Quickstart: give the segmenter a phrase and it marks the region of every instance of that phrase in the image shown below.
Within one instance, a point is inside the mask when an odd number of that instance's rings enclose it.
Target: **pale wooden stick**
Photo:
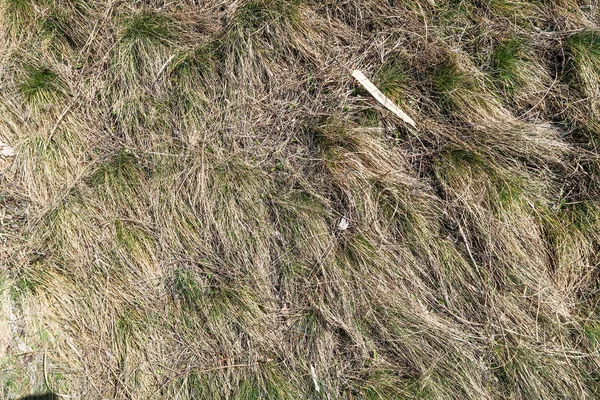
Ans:
[[[390,99],[377,88],[360,70],[355,70],[352,72],[352,76],[359,81],[372,96],[376,99],[384,106],[395,114],[407,123],[416,128],[416,125],[413,119],[411,118],[405,113]]]

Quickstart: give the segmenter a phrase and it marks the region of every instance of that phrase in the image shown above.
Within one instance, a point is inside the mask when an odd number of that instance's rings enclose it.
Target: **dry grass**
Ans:
[[[600,322],[598,273],[600,240],[600,161],[596,147],[600,136],[600,4],[595,1],[421,1],[353,0],[330,2],[295,0],[135,2],[0,0],[0,141],[12,144],[17,156],[0,160],[0,398],[12,399],[48,390],[81,399],[572,399],[600,397]],[[381,106],[350,76],[358,68],[418,123],[413,130]]]

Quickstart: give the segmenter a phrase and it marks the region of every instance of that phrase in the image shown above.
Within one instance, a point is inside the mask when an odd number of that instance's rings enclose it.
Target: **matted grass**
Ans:
[[[0,398],[12,399],[50,391],[69,399],[590,399],[600,397],[600,284],[600,160],[598,156],[600,59],[599,4],[570,1],[406,1],[352,0],[335,2],[266,0],[183,2],[137,2],[0,0],[0,141],[15,148],[15,157],[0,157]],[[417,129],[409,128],[367,93],[350,75],[359,69],[416,121]]]

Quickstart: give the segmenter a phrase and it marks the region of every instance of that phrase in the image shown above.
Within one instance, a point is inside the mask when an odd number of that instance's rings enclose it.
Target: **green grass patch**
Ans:
[[[104,186],[108,186],[119,189],[120,187],[124,191],[128,191],[136,186],[140,183],[141,169],[138,161],[135,155],[129,149],[121,149],[106,161],[100,164],[90,178],[90,183],[94,185]]]
[[[371,367],[364,370],[361,375],[356,377],[349,382],[347,387],[344,391],[349,397],[370,400],[401,399],[425,399],[432,398],[431,394],[418,379],[401,378],[396,371],[380,368]]]
[[[134,260],[144,261],[152,253],[154,245],[154,240],[150,234],[140,227],[128,221],[118,220],[115,223],[116,239],[117,245],[123,248],[131,255]]]
[[[571,35],[567,41],[566,46],[569,53],[568,66],[569,67],[566,71],[566,81],[581,92],[581,93],[590,97],[592,101],[592,108],[598,113],[597,104],[600,94],[600,89],[598,88],[600,83],[600,31],[584,31]]]
[[[24,34],[29,28],[30,30],[37,17],[36,9],[46,7],[49,1],[45,0],[2,0],[4,11],[5,24],[13,34],[18,35]]]
[[[505,171],[484,156],[471,151],[459,149],[450,149],[441,153],[434,163],[436,175],[444,187],[456,195],[460,195],[467,188],[473,191],[473,194],[477,193],[476,200],[484,202],[493,212],[498,215],[509,210],[515,205],[521,204],[527,200],[527,183],[522,177]]]
[[[177,31],[175,22],[166,15],[154,12],[146,11],[129,17],[124,20],[122,28],[123,29],[120,37],[120,41],[129,45],[148,45],[167,44],[174,40],[177,36]]]
[[[587,61],[592,58],[600,61],[600,32],[592,31],[585,31],[572,34],[567,41],[567,45],[575,63],[582,63]]]
[[[207,294],[206,286],[192,270],[184,269],[179,269],[174,271],[171,284],[173,295],[182,305],[185,308],[191,310],[196,310],[200,308],[205,301]]]
[[[498,87],[503,89],[510,94],[520,87],[523,82],[521,80],[521,69],[527,67],[523,60],[522,51],[524,44],[523,39],[519,38],[514,38],[498,44],[491,56],[490,62],[492,70],[492,75],[496,82]]]
[[[454,63],[448,59],[433,68],[429,79],[433,93],[436,97],[439,104],[446,112],[450,112],[455,111],[460,108],[463,103],[465,103],[465,99],[470,98],[466,101],[474,102],[474,97],[475,85],[471,78]]]
[[[24,67],[24,75],[17,85],[19,92],[30,105],[44,105],[54,102],[65,95],[65,85],[56,72],[45,66],[37,66],[32,65]]]
[[[115,84],[110,91],[111,104],[118,100],[133,103],[129,106],[138,109],[144,109],[145,101],[133,101],[126,96],[144,97],[148,90],[155,90],[162,86],[157,86],[157,80],[159,72],[164,79],[168,76],[168,71],[161,71],[161,69],[170,56],[180,51],[181,27],[177,21],[166,14],[147,10],[122,16],[117,42],[111,52],[112,58],[111,63],[117,72]]]
[[[462,71],[450,61],[445,61],[436,67],[433,73],[432,80],[433,88],[436,93],[448,96],[459,89],[466,88],[470,88],[469,79],[468,75]]]
[[[381,66],[374,75],[373,81],[378,88],[386,95],[394,101],[400,101],[409,84],[409,76],[406,65],[399,59],[399,56],[394,56]]]
[[[271,24],[280,24],[289,23],[293,25],[299,24],[301,20],[298,8],[300,1],[296,0],[286,1],[288,0],[255,0],[247,2],[237,10],[229,25],[248,34],[266,28]]]
[[[95,170],[88,179],[89,184],[96,192],[100,199],[118,204],[134,206],[139,204],[139,190],[146,176],[146,174],[137,157],[129,149],[121,149],[106,160],[98,165]]]
[[[300,29],[302,24],[301,15],[299,11],[299,1],[275,0],[255,0],[246,2],[237,9],[232,17],[228,20],[226,29],[220,41],[225,53],[233,56],[237,64],[250,55],[246,52],[250,44],[254,50],[251,55],[262,58],[261,63],[272,62],[281,57],[283,53],[291,44],[291,37],[293,32]]]
[[[79,41],[75,34],[73,27],[75,21],[71,18],[69,14],[63,11],[58,8],[54,8],[38,22],[40,31],[40,35],[50,40],[66,44],[68,48],[75,49],[80,45]]]
[[[195,80],[199,78],[203,80],[211,78],[218,70],[218,64],[220,61],[220,56],[217,44],[213,42],[210,42],[199,46],[192,50],[183,52],[177,57],[173,64],[172,73],[172,81],[176,83],[185,84],[189,84],[191,80]]]

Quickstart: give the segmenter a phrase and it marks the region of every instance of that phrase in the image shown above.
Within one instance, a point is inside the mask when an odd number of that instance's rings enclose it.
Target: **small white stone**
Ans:
[[[11,157],[15,155],[15,152],[13,148],[7,144],[4,143],[0,141],[0,155],[4,156],[5,157]]]
[[[17,348],[19,352],[23,353],[27,352],[31,352],[32,350],[22,339],[18,338],[17,339]]]
[[[350,224],[349,220],[344,216],[343,216],[340,220],[338,224],[338,229],[342,231],[343,231],[348,229]]]

